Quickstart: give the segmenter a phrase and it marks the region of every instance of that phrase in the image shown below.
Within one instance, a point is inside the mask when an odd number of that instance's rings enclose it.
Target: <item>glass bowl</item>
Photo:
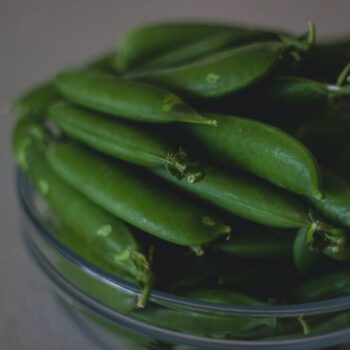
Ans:
[[[112,348],[119,344],[126,349],[171,349],[176,350],[209,349],[213,350],[226,349],[248,350],[253,349],[275,350],[300,349],[320,349],[350,342],[350,296],[346,296],[324,301],[292,305],[246,306],[216,304],[196,301],[156,290],[152,292],[149,302],[145,309],[135,309],[136,300],[141,292],[137,286],[92,264],[61,243],[49,222],[50,213],[43,200],[21,171],[17,171],[17,186],[25,241],[35,261],[52,282],[64,305],[75,306],[66,308],[79,324],[88,330],[88,334],[101,344],[108,344]]]

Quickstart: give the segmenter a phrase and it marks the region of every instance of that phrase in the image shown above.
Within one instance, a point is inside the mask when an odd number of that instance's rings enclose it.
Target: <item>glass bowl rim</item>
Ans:
[[[299,304],[254,306],[228,305],[198,301],[184,297],[154,289],[151,294],[150,300],[157,303],[161,303],[198,311],[201,312],[212,312],[242,316],[261,317],[274,317],[283,318],[322,314],[343,311],[350,309],[350,296],[345,296],[319,301]],[[26,175],[18,168],[16,169],[17,191],[20,204],[26,215],[35,228],[37,233],[52,247],[68,260],[89,274],[97,278],[102,282],[115,286],[136,295],[141,295],[141,290],[137,285],[125,280],[122,278],[105,271],[91,263],[71,250],[56,238],[49,227],[40,219],[41,215],[32,204],[33,197],[36,193]]]

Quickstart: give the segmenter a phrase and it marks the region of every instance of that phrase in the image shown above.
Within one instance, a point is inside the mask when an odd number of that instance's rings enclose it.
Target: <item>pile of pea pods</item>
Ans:
[[[106,270],[137,284],[143,292],[135,307],[145,307],[153,288],[198,300],[226,304],[256,305],[305,303],[347,295],[350,289],[350,45],[348,41],[318,44],[315,26],[312,22],[302,35],[294,35],[281,31],[202,22],[152,24],[134,29],[125,35],[115,50],[77,68],[64,70],[47,82],[30,90],[15,101],[18,120],[13,133],[13,149],[19,166],[49,205],[54,215],[52,222],[60,239],[73,251]]]

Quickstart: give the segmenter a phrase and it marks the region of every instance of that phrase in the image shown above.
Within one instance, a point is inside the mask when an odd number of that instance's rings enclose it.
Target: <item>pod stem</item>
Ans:
[[[187,153],[181,148],[176,152],[169,152],[166,157],[166,167],[170,174],[174,176],[179,180],[187,176],[188,183],[194,183],[200,180],[204,176],[204,172],[200,168],[199,164],[190,162]]]
[[[300,52],[304,52],[307,51],[315,45],[316,41],[317,32],[315,23],[311,21],[309,22],[308,23],[308,29],[307,33],[306,33],[301,36],[297,38],[292,36],[283,34],[279,35],[279,37],[281,41],[295,49],[291,51],[292,58],[293,56],[298,62],[300,59]]]
[[[204,255],[204,251],[202,247],[200,246],[191,246],[190,249],[196,254],[194,255],[200,256]]]
[[[306,335],[310,334],[310,328],[308,324],[303,315],[302,315],[298,317],[297,320],[300,324],[303,330],[304,335]]]
[[[315,22],[311,21],[308,22],[308,27],[307,40],[308,48],[310,48],[314,46],[316,42],[317,34],[317,30]]]
[[[335,228],[326,224],[318,222],[312,222],[312,223],[306,235],[307,244],[308,244],[311,250],[321,251],[326,254],[339,254],[343,250],[344,250],[347,242],[347,238],[346,234],[344,230],[340,228]]]
[[[337,79],[336,84],[340,87],[344,85],[349,83],[348,79],[350,75],[350,61],[343,69],[340,73]]]
[[[202,118],[194,119],[187,119],[187,120],[183,122],[185,122],[193,124],[200,124],[204,125],[217,126],[218,123],[216,119],[206,118],[208,117],[200,117]]]
[[[148,255],[148,259],[142,254],[133,250],[129,251],[130,255],[130,259],[132,260],[136,267],[137,271],[136,275],[136,279],[140,285],[142,289],[142,294],[138,297],[137,304],[137,308],[144,308],[150,296],[154,283],[154,276],[151,270],[151,266],[150,262],[152,261],[153,257],[153,248],[150,248],[150,251]]]

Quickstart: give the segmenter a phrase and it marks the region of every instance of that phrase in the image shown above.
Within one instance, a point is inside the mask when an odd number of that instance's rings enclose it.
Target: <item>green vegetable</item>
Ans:
[[[149,123],[164,123],[179,122],[194,123],[215,124],[215,120],[202,117],[179,97],[171,92],[156,86],[127,80],[109,75],[96,72],[72,71],[59,74],[55,80],[55,85],[59,92],[69,100],[85,107],[112,115],[117,117]]]
[[[25,117],[25,116],[29,117],[33,119],[42,119],[44,118],[48,108],[51,104],[58,101],[60,97],[58,92],[51,82],[48,82],[37,86],[27,92],[18,98],[14,103],[15,108],[19,115]]]
[[[70,104],[59,104],[51,107],[48,112],[49,118],[59,129],[69,136],[82,142],[102,152],[131,163],[147,167],[165,167],[171,174],[177,178],[181,178],[185,176],[192,182],[197,181],[203,174],[198,170],[192,172],[190,168],[191,164],[185,151],[181,148],[177,148],[164,138],[160,137],[154,132],[147,130],[143,127],[119,120],[114,120],[107,118],[107,116],[85,110]]]
[[[282,228],[290,228],[301,227],[310,225],[310,219],[308,213],[308,209],[298,198],[287,192],[273,186],[257,178],[235,171],[228,172],[223,169],[206,166],[202,165],[201,167],[204,171],[204,176],[198,183],[192,184],[174,179],[165,171],[161,169],[152,169],[156,174],[178,186],[223,209],[233,214],[254,222],[271,227]]]
[[[208,312],[204,313],[186,310],[167,309],[163,307],[150,307],[140,312],[137,311],[133,312],[134,317],[151,324],[160,326],[164,328],[197,335],[219,338],[231,336],[240,336],[244,333],[255,329],[262,326],[268,327],[272,334],[276,328],[276,320],[273,318],[262,317],[258,318],[242,316],[222,315]],[[257,300],[238,293],[222,290],[195,290],[184,293],[184,296],[201,301],[230,305],[255,305],[261,306],[265,305]]]
[[[57,144],[52,146],[47,156],[52,167],[71,185],[86,196],[107,210],[129,223],[155,236],[178,245],[198,248],[230,232],[230,227],[221,223],[217,218],[187,202],[180,197],[172,194],[155,186],[151,179],[146,178],[142,173],[136,173],[121,163],[111,161],[82,146],[71,143]]]
[[[127,33],[118,46],[119,55],[117,67],[120,69],[129,69],[149,61],[156,57],[185,45],[191,44],[201,40],[222,35],[229,34],[239,36],[251,31],[248,29],[213,23],[197,22],[167,22],[165,23],[157,23],[139,27]]]
[[[151,70],[147,72],[137,72],[128,74],[126,77],[136,79],[140,79],[161,85],[187,95],[210,98],[231,94],[242,90],[255,84],[270,74],[277,64],[286,48],[286,44],[279,42],[271,42],[252,44],[236,48],[210,56],[201,60],[178,67],[158,70]]]
[[[246,232],[236,232],[233,238],[229,242],[220,241],[214,245],[214,249],[218,251],[234,257],[248,259],[291,259],[292,253],[294,235],[287,232]]]
[[[153,279],[149,264],[143,253],[139,242],[135,239],[130,230],[122,221],[102,209],[65,183],[53,172],[47,163],[43,150],[45,139],[33,138],[31,131],[34,127],[26,121],[20,121],[14,133],[15,147],[17,155],[25,160],[25,169],[36,187],[46,199],[57,218],[58,222],[65,225],[78,235],[80,239],[88,245],[93,255],[111,266],[117,274],[125,274],[136,280],[143,289],[143,294],[139,301],[139,306],[143,307],[148,299],[153,283]],[[23,128],[27,128],[27,133],[23,132]]]
[[[268,104],[273,107],[286,108],[296,111],[321,111],[326,108],[335,109],[341,109],[343,104],[345,104],[350,95],[350,86],[342,86],[334,84],[333,85],[313,80],[300,77],[286,76],[278,76],[262,86],[256,93],[263,106],[264,104]]]
[[[191,126],[184,129],[193,145],[201,150],[205,150],[205,156],[230,167],[236,167],[240,168],[292,192],[314,198],[322,198],[318,165],[309,150],[295,138],[280,130],[267,124],[252,120],[228,115],[208,114],[208,117],[217,119],[218,123],[217,127],[212,129],[205,126]]]
[[[182,65],[208,56],[231,48],[240,46],[249,43],[276,39],[276,34],[254,30],[244,32],[232,32],[208,37],[210,38],[205,38],[169,51],[160,56],[156,57],[144,66],[143,66],[137,71],[152,68],[161,68],[172,67]]]
[[[323,186],[324,198],[320,199],[310,199],[315,208],[332,221],[344,226],[350,229],[350,184],[335,173],[330,170],[324,169],[322,170]]]

